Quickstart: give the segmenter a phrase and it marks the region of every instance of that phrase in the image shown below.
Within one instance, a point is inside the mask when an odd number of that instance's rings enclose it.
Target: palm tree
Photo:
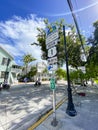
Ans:
[[[26,69],[26,73],[27,75],[28,64],[31,62],[36,60],[31,54],[27,54],[23,56],[22,60],[24,63]]]

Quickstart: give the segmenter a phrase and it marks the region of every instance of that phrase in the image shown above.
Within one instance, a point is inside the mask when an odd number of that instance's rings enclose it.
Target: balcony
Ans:
[[[11,70],[11,72],[16,73],[21,73],[22,71],[21,67],[16,65],[12,65]]]

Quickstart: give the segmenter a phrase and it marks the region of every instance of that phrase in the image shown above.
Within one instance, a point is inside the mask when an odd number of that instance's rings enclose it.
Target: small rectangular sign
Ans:
[[[51,78],[50,83],[50,87],[53,91],[56,87],[55,86],[55,79],[53,78]]]
[[[85,66],[81,66],[77,68],[79,69],[84,73],[86,73],[86,69]]]
[[[59,38],[58,31],[52,33],[46,37],[46,45],[50,43]]]
[[[57,63],[57,56],[53,57],[48,59],[48,64],[50,65],[56,63]]]
[[[57,64],[53,64],[51,70],[52,71],[56,71],[58,67],[58,65]]]
[[[47,44],[46,43],[46,48],[49,49],[56,45],[57,45],[59,40],[57,39],[53,41]]]

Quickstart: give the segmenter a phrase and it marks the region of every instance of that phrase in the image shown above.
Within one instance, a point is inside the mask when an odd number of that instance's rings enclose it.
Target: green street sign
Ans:
[[[51,78],[50,83],[50,87],[53,91],[55,88],[55,79],[53,78]]]

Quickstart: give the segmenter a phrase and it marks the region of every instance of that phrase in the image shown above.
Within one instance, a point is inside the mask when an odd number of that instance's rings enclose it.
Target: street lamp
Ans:
[[[65,26],[63,26],[63,30],[64,40],[64,45],[66,60],[66,65],[67,77],[68,89],[67,87],[68,93],[68,105],[66,111],[66,113],[70,116],[75,116],[77,113],[74,107],[72,96],[72,91],[70,83],[69,69],[68,66],[68,54],[66,46],[66,42],[65,31]]]

